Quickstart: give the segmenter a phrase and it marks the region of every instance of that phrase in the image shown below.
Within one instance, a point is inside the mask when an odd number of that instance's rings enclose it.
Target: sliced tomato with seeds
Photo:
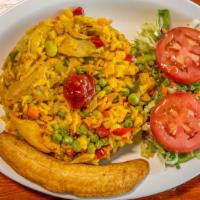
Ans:
[[[151,114],[150,122],[152,133],[158,142],[160,144],[166,149],[172,152],[178,152],[185,153],[190,152],[199,148],[200,148],[200,104],[199,100],[190,93],[182,92],[175,92],[168,95],[159,101],[152,111]]]
[[[178,27],[173,29],[172,29],[165,34],[162,39],[158,42],[156,50],[156,56],[157,64],[161,71],[168,77],[179,83],[189,84],[195,82],[200,81],[200,31],[198,30],[186,27]]]

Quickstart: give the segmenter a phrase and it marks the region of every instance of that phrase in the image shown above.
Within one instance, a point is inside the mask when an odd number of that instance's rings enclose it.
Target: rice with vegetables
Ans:
[[[17,44],[7,58],[3,66],[3,72],[1,76],[1,86],[0,91],[2,104],[6,113],[3,119],[6,125],[6,132],[17,135],[42,152],[48,153],[59,159],[75,163],[87,163],[98,164],[99,160],[105,158],[109,159],[111,154],[115,152],[127,143],[132,143],[134,136],[141,131],[141,128],[148,118],[148,112],[143,111],[143,106],[150,102],[151,98],[151,91],[155,86],[155,82],[150,72],[147,70],[140,69],[141,65],[136,66],[132,60],[131,51],[134,50],[123,34],[120,33],[111,26],[111,20],[103,18],[96,19],[84,16],[81,7],[74,10],[68,9],[54,19],[49,19],[40,23],[28,31]]]

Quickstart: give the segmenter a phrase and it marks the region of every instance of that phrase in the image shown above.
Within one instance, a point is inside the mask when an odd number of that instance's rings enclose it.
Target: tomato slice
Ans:
[[[74,73],[66,79],[65,79],[63,91],[64,96],[70,105],[73,109],[77,109],[81,108],[86,107],[92,98],[95,94],[95,83],[94,79],[91,75],[87,74],[80,74]]]
[[[102,126],[97,129],[97,133],[99,136],[101,138],[109,136],[110,132],[108,128],[107,130],[104,126]]]
[[[118,136],[122,136],[126,134],[131,132],[132,130],[132,128],[117,128],[119,129],[114,129],[112,132],[113,134]]]
[[[168,95],[159,101],[151,113],[150,123],[152,132],[158,142],[166,149],[173,152],[178,152],[185,153],[190,152],[199,148],[200,148],[200,102],[192,94],[184,92],[177,92]]]
[[[186,27],[178,27],[173,29],[172,29],[166,33],[162,39],[158,42],[156,50],[156,56],[157,64],[160,69],[165,75],[179,83],[189,84],[195,82],[200,81],[200,31],[198,30]]]

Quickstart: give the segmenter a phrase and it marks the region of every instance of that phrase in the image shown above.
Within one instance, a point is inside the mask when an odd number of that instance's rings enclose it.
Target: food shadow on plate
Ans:
[[[110,160],[105,160],[105,159],[100,161],[100,164],[105,165],[103,164],[108,164],[118,162],[127,161],[133,159],[140,158],[141,156],[139,155],[140,149],[139,145],[141,142],[141,134],[136,135],[132,144],[128,144],[126,145],[122,148],[117,151],[114,155],[112,155]]]

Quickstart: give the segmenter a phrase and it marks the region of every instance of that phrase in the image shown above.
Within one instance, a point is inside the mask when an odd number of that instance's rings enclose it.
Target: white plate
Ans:
[[[64,8],[76,6],[82,6],[85,10],[87,16],[98,17],[102,16],[114,19],[113,20],[113,25],[128,37],[129,41],[133,39],[136,32],[140,30],[140,26],[142,23],[151,21],[155,22],[156,15],[159,8],[167,8],[171,10],[173,25],[185,25],[195,18],[200,20],[200,7],[186,0],[107,0],[50,0],[46,1],[36,0],[29,0],[6,13],[0,17],[0,49],[1,47],[0,56],[0,65],[6,56],[15,44],[16,42],[28,27],[30,27],[39,21],[50,16],[56,15],[57,11]],[[131,192],[122,196],[113,197],[107,199],[126,199],[142,197],[154,194],[177,186],[200,174],[200,161],[196,160],[192,160],[183,165],[179,170],[172,168],[164,168],[159,159],[156,158],[149,160],[151,169],[149,176]],[[0,171],[7,176],[16,181],[26,186],[38,191],[60,197],[71,199],[77,198],[68,194],[60,194],[52,193],[25,179],[17,174],[0,158]],[[140,156],[136,146],[128,146],[113,157],[113,161],[116,162],[132,159]],[[1,130],[4,126],[0,124]]]

